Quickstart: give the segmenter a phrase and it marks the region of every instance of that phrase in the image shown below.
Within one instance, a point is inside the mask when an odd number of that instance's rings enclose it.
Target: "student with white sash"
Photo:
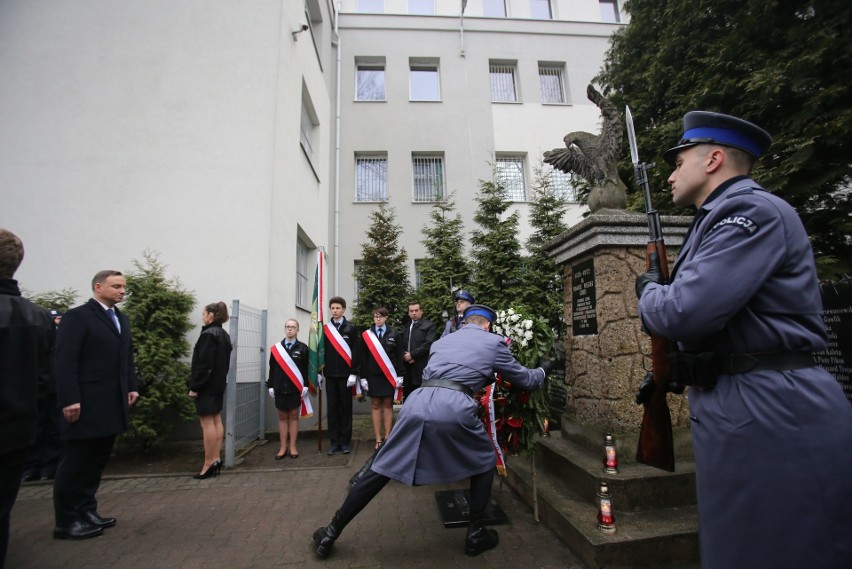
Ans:
[[[295,319],[288,319],[285,324],[285,339],[271,347],[269,376],[266,384],[269,389],[269,395],[274,398],[278,416],[280,447],[275,457],[279,461],[289,455],[291,459],[296,459],[299,455],[297,448],[298,420],[300,415],[307,417],[313,414],[308,396],[308,365],[309,347],[297,339],[299,324]]]
[[[374,325],[362,333],[361,386],[371,398],[371,413],[376,443],[374,448],[378,448],[390,432],[393,420],[393,400],[401,401],[404,369],[402,359],[404,351],[399,330],[386,324],[389,310],[382,306],[374,309],[373,313]],[[384,439],[380,432],[384,426]]]
[[[330,321],[324,325],[325,361],[323,374],[320,378],[320,386],[325,388],[327,397],[328,429],[331,446],[327,454],[330,456],[340,452],[347,454],[351,452],[352,425],[353,419],[353,393],[360,368],[359,334],[355,326],[345,318],[346,300],[339,296],[333,296],[328,303],[332,317]]]

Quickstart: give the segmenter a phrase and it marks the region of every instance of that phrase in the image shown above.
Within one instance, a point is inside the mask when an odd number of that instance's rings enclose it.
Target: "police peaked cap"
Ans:
[[[715,144],[727,146],[739,149],[749,154],[755,159],[759,158],[768,148],[772,141],[771,135],[757,125],[736,117],[719,113],[704,111],[692,111],[685,114],[683,120],[683,135],[677,146],[671,148],[664,152],[663,157],[669,164],[674,165],[678,153],[687,148],[700,144]]]
[[[496,312],[488,306],[474,304],[465,309],[463,316],[465,321],[470,316],[480,316],[486,318],[489,322],[493,323],[496,318]]]
[[[456,291],[453,297],[454,301],[456,301],[460,299],[465,300],[471,303],[471,304],[475,304],[475,299],[473,295],[467,291],[459,289],[461,290]]]

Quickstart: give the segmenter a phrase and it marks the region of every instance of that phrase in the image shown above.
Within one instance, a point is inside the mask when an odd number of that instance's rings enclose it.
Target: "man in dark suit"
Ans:
[[[67,312],[57,333],[54,361],[58,400],[66,422],[63,426],[63,437],[68,443],[60,461],[54,482],[54,501],[56,525],[53,537],[63,539],[84,539],[100,535],[104,529],[115,525],[117,519],[101,517],[97,511],[96,493],[104,470],[113,448],[115,437],[128,428],[129,407],[138,399],[137,382],[134,368],[129,319],[115,307],[125,297],[126,281],[120,272],[107,270],[97,273],[92,282],[93,298],[86,303]]]
[[[38,395],[50,378],[49,355],[53,340],[53,326],[46,310],[22,298],[17,282],[13,277],[24,256],[23,244],[17,236],[0,227],[0,569],[4,566],[9,534],[10,513],[18,493],[26,459],[35,440],[38,415]]]
[[[419,302],[413,301],[408,304],[408,314],[411,320],[408,326],[403,326],[402,340],[404,352],[403,359],[405,366],[405,379],[403,387],[404,400],[414,390],[421,386],[423,370],[427,363],[431,346],[438,338],[436,326],[433,322],[422,317],[423,313]]]

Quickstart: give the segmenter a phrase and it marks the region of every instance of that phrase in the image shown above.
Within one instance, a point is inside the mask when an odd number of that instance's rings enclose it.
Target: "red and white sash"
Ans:
[[[377,337],[373,331],[369,329],[362,333],[365,344],[382,371],[383,374],[394,389],[394,400],[398,402],[402,400],[402,389],[396,387],[396,381],[397,373],[391,361]]]
[[[335,350],[351,369],[352,361],[352,355],[350,347],[340,334],[336,326],[330,323],[326,323],[324,326],[325,332],[325,337],[328,338]]]
[[[305,381],[297,365],[290,355],[283,344],[280,342],[272,346],[272,354],[278,364],[299,392],[301,394],[305,386]],[[310,400],[307,396],[301,398],[301,408],[300,413],[301,417],[307,418],[313,416],[313,411]]]
[[[486,407],[487,415],[485,422],[485,427],[494,448],[496,456],[496,467],[499,475],[506,476],[507,474],[503,453],[497,438],[497,434],[498,430],[495,421],[495,413],[493,396],[496,383],[492,383],[486,387],[486,391],[483,397],[483,403]]]

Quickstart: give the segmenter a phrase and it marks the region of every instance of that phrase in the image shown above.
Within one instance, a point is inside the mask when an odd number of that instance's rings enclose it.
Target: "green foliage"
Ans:
[[[523,304],[529,308],[530,313],[543,317],[560,340],[565,335],[564,311],[564,288],[562,272],[554,259],[549,256],[544,249],[545,245],[568,229],[563,221],[564,213],[567,207],[563,198],[555,192],[547,172],[541,164],[534,169],[535,179],[531,189],[532,197],[530,204],[529,222],[534,230],[527,242],[528,257],[525,264],[526,268],[523,275],[523,292],[520,297]]]
[[[852,156],[852,84],[846,75],[852,64],[852,52],[849,48],[848,27],[852,17],[852,1],[838,0],[629,0],[623,7],[631,15],[631,23],[617,32],[597,80],[613,91],[607,95],[621,108],[628,102],[635,117],[641,159],[658,164],[650,174],[651,188],[667,189],[666,179],[671,169],[662,161],[662,152],[676,143],[681,133],[682,115],[689,110],[710,110],[736,115],[757,123],[773,135],[774,141],[769,153],[759,160],[752,174],[754,178],[797,208],[811,237],[823,279],[852,272],[852,184],[849,161]],[[626,140],[620,172],[625,180],[633,180]],[[677,212],[668,199],[659,197],[655,206],[664,212]],[[634,183],[631,207],[640,211],[642,202]]]
[[[439,325],[445,319],[444,312],[451,313],[453,309],[452,291],[468,287],[469,277],[469,268],[464,253],[463,223],[459,214],[455,212],[454,194],[434,204],[430,213],[431,225],[424,225],[422,232],[424,236],[423,243],[427,251],[427,256],[419,265],[421,280],[417,295],[425,316]]]
[[[183,289],[178,280],[166,280],[165,267],[153,252],[147,251],[143,253],[144,263],[134,260],[135,271],[127,275],[127,298],[122,309],[130,319],[135,352],[140,398],[131,409],[130,428],[122,437],[122,443],[142,449],[149,449],[159,442],[182,420],[191,420],[194,416],[194,408],[188,396],[187,382],[191,366],[181,359],[190,354],[190,347],[185,335],[194,327],[188,316],[196,305],[194,294]]]
[[[407,256],[405,249],[399,247],[399,236],[402,230],[395,220],[394,210],[382,202],[376,211],[371,214],[372,223],[367,233],[367,241],[362,244],[362,257],[355,274],[359,284],[358,299],[353,312],[353,320],[357,326],[367,327],[372,324],[372,310],[378,306],[386,306],[389,312],[388,325],[399,325],[407,314],[407,301],[411,291],[410,283],[406,266]]]
[[[510,305],[517,300],[521,292],[523,268],[519,242],[517,237],[519,218],[518,212],[505,215],[511,204],[505,197],[505,189],[501,183],[496,181],[480,181],[480,189],[476,199],[479,207],[473,218],[481,229],[474,230],[471,237],[473,268],[472,290],[478,302],[495,307]]]
[[[59,291],[47,291],[36,294],[32,294],[28,291],[23,291],[23,296],[32,302],[46,309],[57,309],[64,313],[74,306],[78,293],[75,289],[66,288]]]

